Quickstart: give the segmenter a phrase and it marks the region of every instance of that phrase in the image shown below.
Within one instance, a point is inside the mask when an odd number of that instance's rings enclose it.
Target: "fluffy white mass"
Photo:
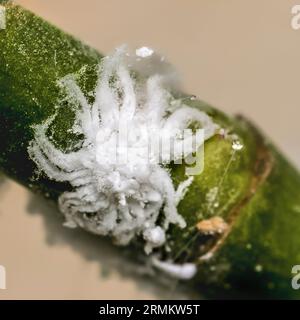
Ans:
[[[192,176],[185,181],[175,190],[169,172],[163,165],[166,161],[163,151],[149,150],[149,136],[156,136],[174,139],[174,149],[169,160],[177,160],[188,155],[181,152],[185,142],[182,136],[176,135],[176,131],[185,129],[194,121],[198,122],[204,130],[206,140],[214,134],[217,127],[205,113],[187,106],[181,101],[174,105],[175,99],[166,88],[163,75],[153,74],[140,81],[136,80],[129,68],[125,48],[116,50],[114,54],[103,59],[99,68],[99,78],[94,94],[95,100],[93,104],[89,104],[85,96],[72,75],[65,76],[60,82],[70,101],[74,101],[76,114],[73,131],[82,134],[84,138],[81,149],[65,153],[53,145],[47,135],[47,131],[55,116],[34,127],[34,139],[30,144],[27,151],[39,170],[54,181],[69,182],[74,191],[62,193],[59,199],[59,207],[66,220],[65,225],[71,227],[79,226],[96,234],[112,236],[118,244],[125,245],[138,236],[145,241],[145,250],[148,254],[155,248],[163,245],[166,241],[166,232],[170,224],[175,224],[182,228],[187,224],[177,210],[177,204],[183,198],[187,188],[192,182]],[[124,146],[126,146],[126,161],[116,161],[116,157],[124,157]],[[126,131],[126,141],[123,141],[124,135],[120,135],[121,129]],[[191,152],[200,147],[196,144]]]

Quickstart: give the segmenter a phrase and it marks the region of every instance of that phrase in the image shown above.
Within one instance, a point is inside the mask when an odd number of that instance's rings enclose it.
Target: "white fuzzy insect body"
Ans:
[[[145,242],[145,250],[148,254],[156,247],[162,246],[166,240],[166,232],[171,223],[185,228],[185,221],[177,211],[177,204],[183,197],[187,188],[192,182],[191,178],[178,187],[176,192],[168,171],[163,165],[166,161],[163,151],[149,151],[149,136],[156,135],[174,139],[174,150],[169,160],[176,160],[187,155],[180,153],[185,140],[175,135],[176,130],[183,130],[193,121],[199,122],[205,130],[205,140],[213,135],[217,127],[205,113],[182,104],[179,108],[172,109],[170,101],[175,100],[164,86],[163,76],[155,74],[150,76],[141,84],[135,80],[126,63],[124,49],[118,49],[114,55],[104,58],[99,69],[99,78],[95,91],[95,100],[93,104],[89,103],[72,75],[64,77],[60,82],[70,101],[74,101],[79,107],[75,108],[76,114],[73,131],[82,134],[84,138],[81,148],[76,151],[64,152],[54,146],[47,136],[47,131],[55,116],[34,127],[35,136],[27,150],[40,171],[53,180],[70,183],[73,188],[73,192],[63,192],[59,199],[59,207],[66,219],[65,225],[71,227],[79,226],[99,235],[109,235],[115,238],[117,244],[126,245],[136,236],[142,236]],[[159,225],[157,220],[160,215],[164,216]],[[116,161],[123,157],[125,161]],[[126,134],[119,134],[123,130]]]

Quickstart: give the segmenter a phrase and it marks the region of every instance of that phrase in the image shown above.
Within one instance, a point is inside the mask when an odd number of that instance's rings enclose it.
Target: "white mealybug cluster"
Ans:
[[[118,244],[126,245],[135,237],[140,236],[145,242],[145,252],[149,253],[155,248],[163,245],[166,241],[166,232],[171,223],[185,228],[185,221],[177,211],[177,204],[183,198],[187,188],[192,182],[191,176],[175,189],[168,171],[164,166],[164,151],[151,151],[149,160],[149,142],[148,137],[154,134],[174,139],[171,161],[187,155],[180,152],[186,140],[181,136],[176,136],[174,132],[188,127],[192,121],[198,122],[204,130],[205,140],[214,135],[217,127],[205,113],[185,105],[181,101],[179,107],[171,107],[175,99],[165,87],[163,75],[155,74],[147,77],[142,81],[137,81],[128,66],[125,49],[118,49],[114,54],[103,59],[99,68],[99,77],[94,94],[94,101],[91,105],[71,74],[60,80],[68,99],[76,103],[73,131],[83,136],[83,142],[79,150],[64,152],[56,147],[47,136],[47,131],[55,116],[40,124],[34,126],[34,140],[29,144],[28,151],[30,156],[40,170],[52,180],[70,183],[74,191],[62,193],[59,199],[59,207],[66,220],[65,225],[71,227],[79,226],[96,234],[112,236]],[[126,144],[126,161],[116,161],[115,157],[122,156]],[[124,137],[118,133],[126,127],[126,141],[121,141]],[[195,145],[194,150],[188,150],[194,152],[200,145]],[[150,133],[147,138],[142,132]],[[161,159],[157,163],[154,159]]]

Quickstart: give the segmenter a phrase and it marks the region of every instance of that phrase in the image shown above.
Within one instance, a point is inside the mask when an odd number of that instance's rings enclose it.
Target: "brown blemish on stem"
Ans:
[[[204,234],[204,235],[208,235],[221,234],[225,232],[228,227],[228,225],[222,217],[211,217],[213,218],[203,220],[197,223],[196,228],[197,226],[198,231]]]

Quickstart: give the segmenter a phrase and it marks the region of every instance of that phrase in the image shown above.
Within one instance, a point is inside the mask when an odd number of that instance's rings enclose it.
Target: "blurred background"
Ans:
[[[66,31],[76,36],[104,53],[108,53],[121,44],[126,43],[132,47],[149,46],[157,50],[171,61],[179,72],[186,92],[193,94],[228,113],[241,113],[254,121],[300,169],[300,131],[299,127],[300,113],[300,30],[293,30],[291,26],[291,8],[300,2],[296,0],[199,0],[125,0],[18,0],[17,2]],[[1,179],[0,184],[0,264],[5,266],[7,274],[7,290],[0,290],[0,299],[53,299],[136,299],[170,297],[174,289],[166,288],[160,292],[135,277],[119,272],[118,252],[104,241],[84,233],[67,230],[61,226],[61,218],[54,208],[12,181]]]

